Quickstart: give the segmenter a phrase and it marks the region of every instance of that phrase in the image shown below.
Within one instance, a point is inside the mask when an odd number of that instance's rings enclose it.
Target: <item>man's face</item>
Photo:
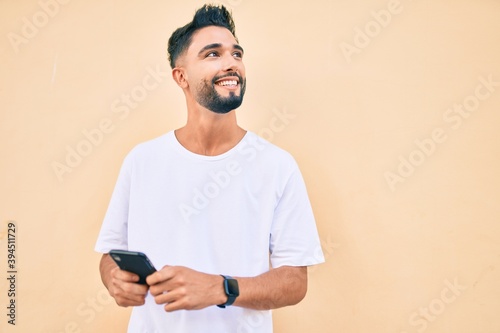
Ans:
[[[237,43],[230,31],[222,27],[210,26],[201,29],[194,33],[192,38],[192,42],[182,60],[180,65],[186,70],[189,87],[192,95],[198,104],[214,112],[223,114],[231,111],[237,108],[241,105],[245,91],[246,84],[245,69],[242,60],[243,54],[243,50]]]

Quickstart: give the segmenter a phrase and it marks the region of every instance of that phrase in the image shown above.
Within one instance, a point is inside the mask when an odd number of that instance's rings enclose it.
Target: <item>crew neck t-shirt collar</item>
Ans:
[[[241,146],[246,139],[251,135],[249,131],[247,131],[241,140],[233,147],[227,151],[221,154],[212,156],[199,154],[192,152],[184,147],[178,140],[175,134],[174,129],[166,134],[166,138],[172,148],[182,155],[189,158],[206,161],[216,161],[221,160],[230,156],[237,151],[239,146]]]

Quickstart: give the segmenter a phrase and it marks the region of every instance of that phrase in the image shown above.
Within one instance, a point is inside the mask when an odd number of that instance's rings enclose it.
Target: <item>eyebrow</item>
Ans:
[[[206,51],[211,49],[215,49],[222,48],[222,44],[220,43],[212,43],[214,44],[209,44],[205,46],[199,51],[198,55],[199,55]],[[240,50],[243,54],[244,52],[243,48],[239,45],[237,44],[233,44],[233,48],[236,49]]]

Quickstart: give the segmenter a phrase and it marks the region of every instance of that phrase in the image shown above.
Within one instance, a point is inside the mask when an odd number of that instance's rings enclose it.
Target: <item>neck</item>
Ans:
[[[246,131],[237,125],[235,110],[225,114],[217,114],[198,105],[196,107],[188,108],[188,119],[186,125],[176,130],[175,133],[178,141],[188,150],[194,153],[202,155],[211,156],[219,155],[231,149],[242,139]]]

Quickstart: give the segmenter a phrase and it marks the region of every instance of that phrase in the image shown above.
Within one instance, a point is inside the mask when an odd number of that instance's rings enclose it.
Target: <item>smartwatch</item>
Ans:
[[[217,306],[221,308],[224,308],[233,304],[235,300],[239,295],[239,289],[237,280],[231,277],[232,276],[227,276],[221,275],[224,279],[223,284],[224,290],[227,297],[228,298],[226,303],[218,305]]]

